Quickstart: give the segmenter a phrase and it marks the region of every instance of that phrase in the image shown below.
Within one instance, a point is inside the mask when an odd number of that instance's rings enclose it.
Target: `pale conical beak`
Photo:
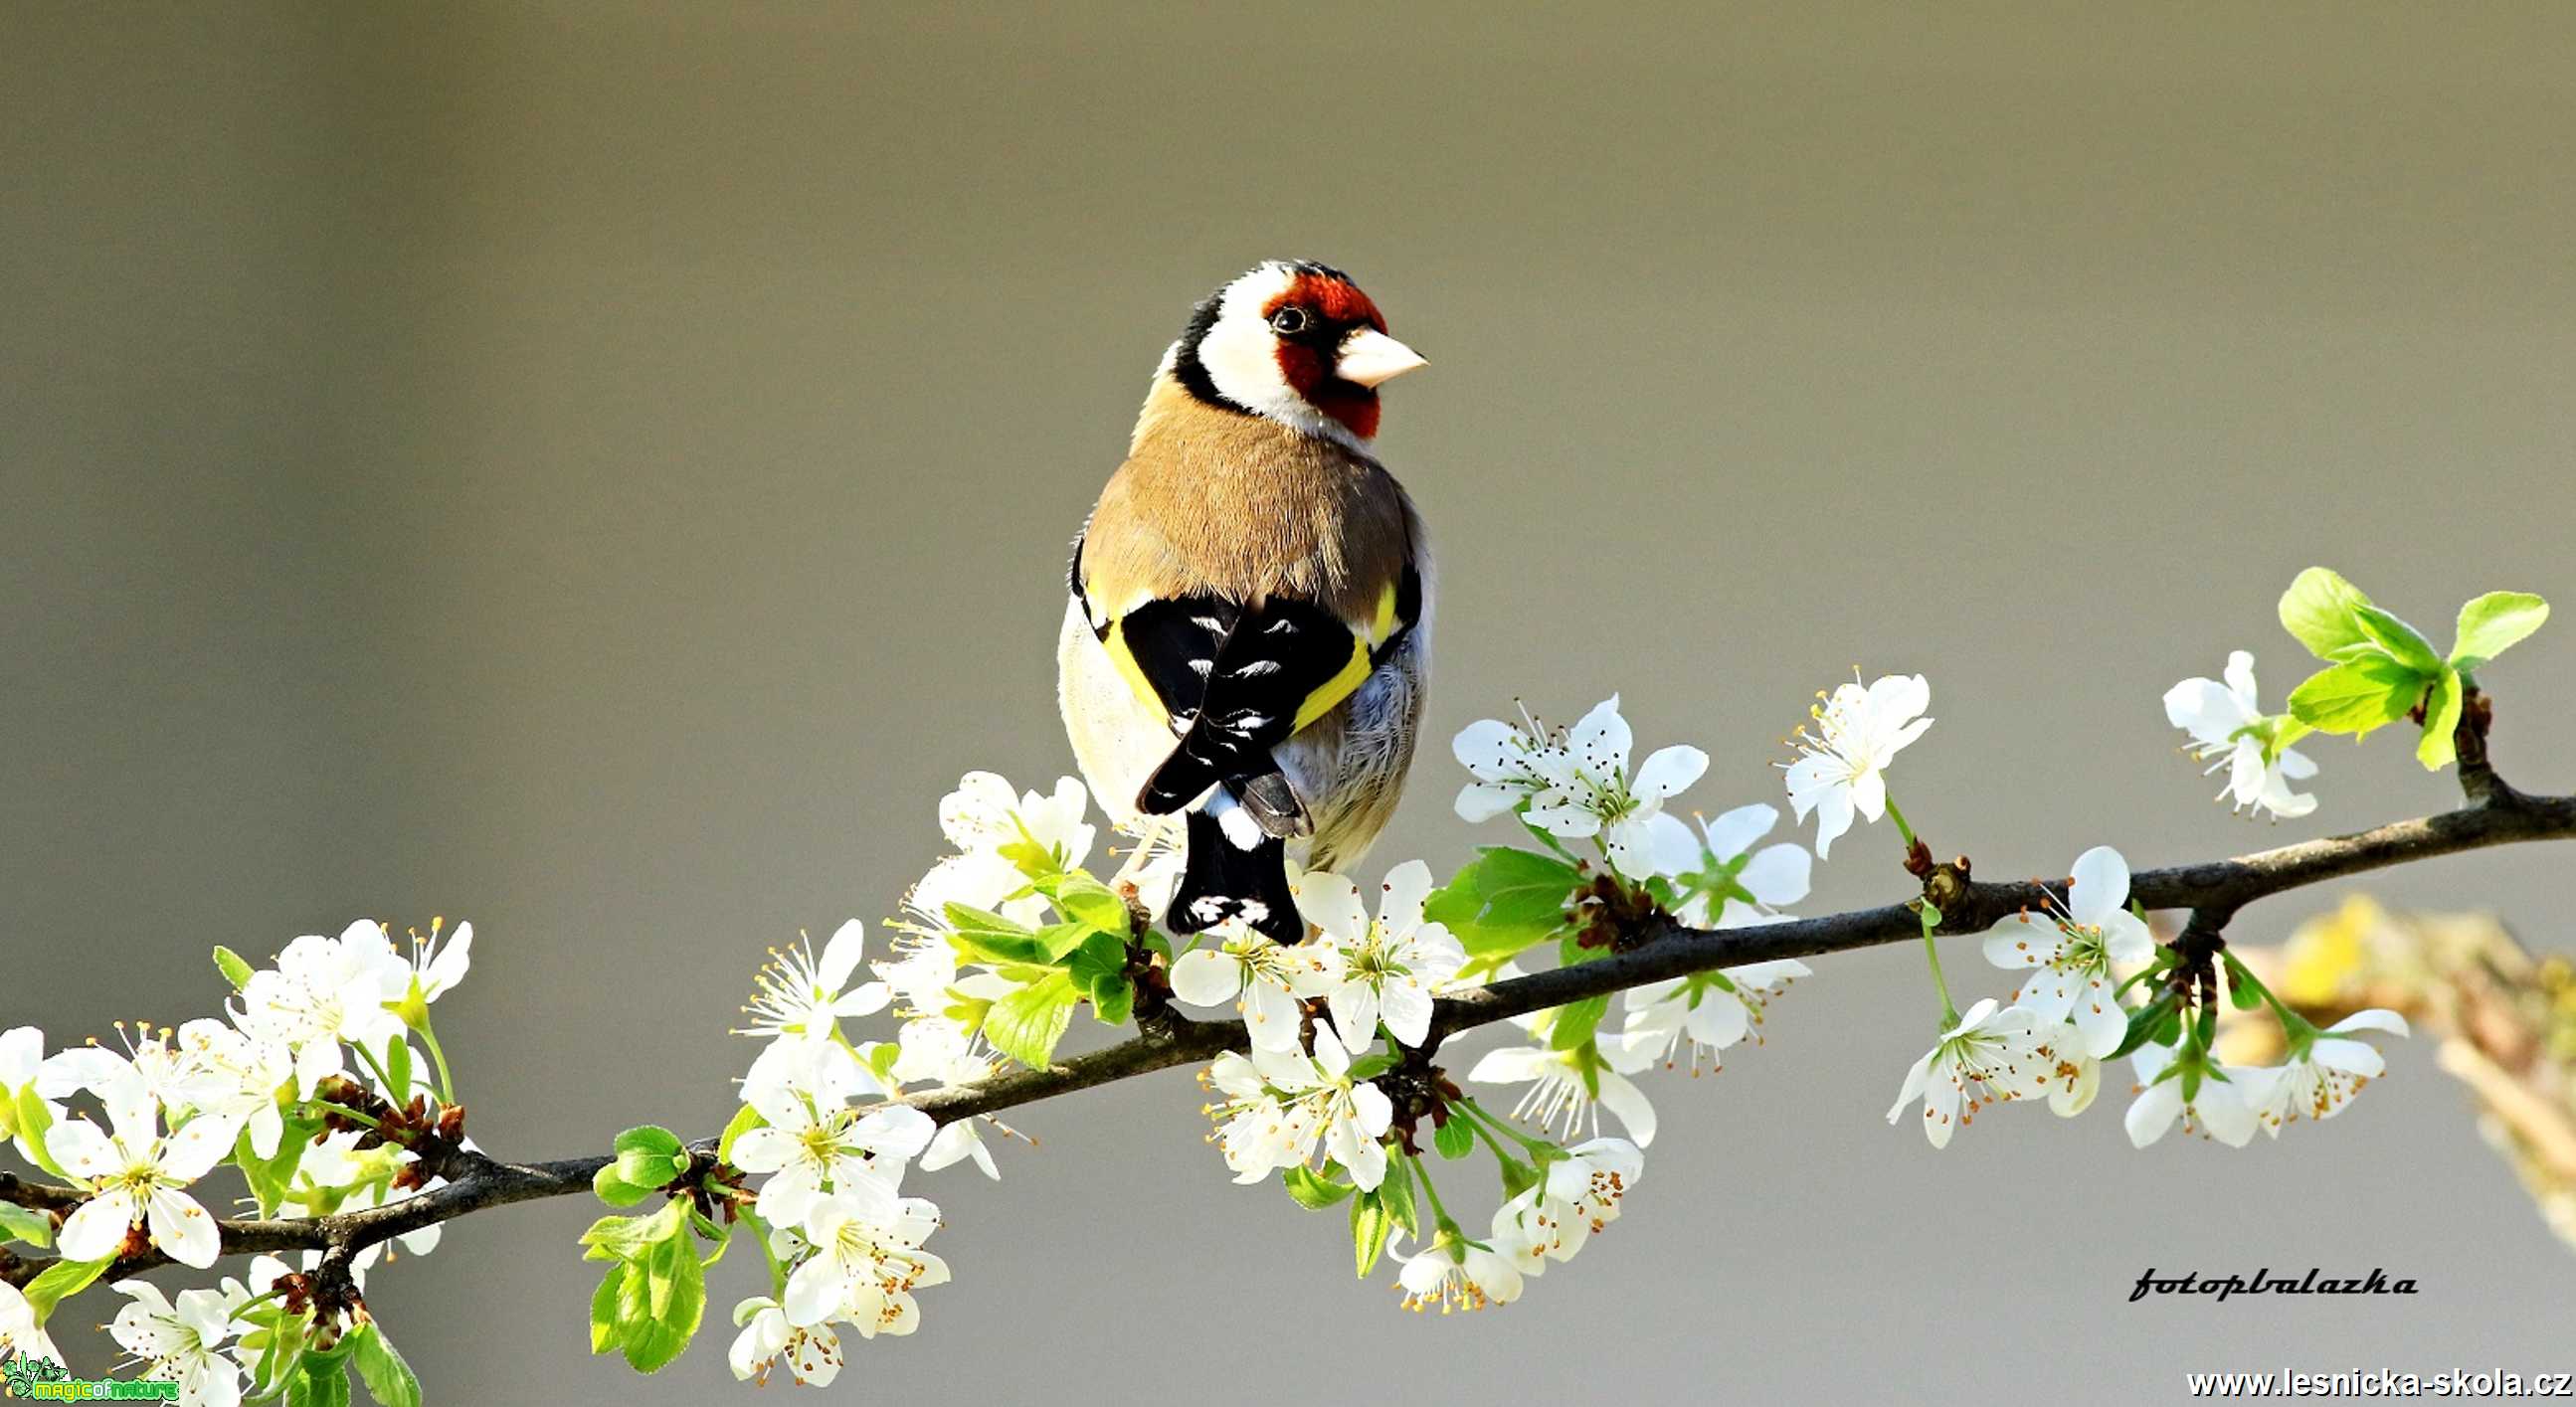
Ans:
[[[1336,364],[1336,373],[1341,379],[1372,389],[1401,374],[1426,365],[1425,359],[1403,343],[1381,332],[1364,328],[1350,334],[1342,342]]]

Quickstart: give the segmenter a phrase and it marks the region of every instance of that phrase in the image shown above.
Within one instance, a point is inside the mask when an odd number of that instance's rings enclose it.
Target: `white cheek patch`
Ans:
[[[1281,265],[1267,265],[1247,273],[1228,286],[1220,300],[1218,317],[1199,342],[1198,357],[1211,383],[1224,400],[1310,436],[1331,440],[1364,454],[1370,452],[1366,443],[1340,422],[1318,410],[1290,386],[1278,362],[1276,339],[1263,310],[1294,285],[1295,271]]]
[[[1275,338],[1264,316],[1265,307],[1292,287],[1294,275],[1284,267],[1266,266],[1247,273],[1228,286],[1220,300],[1219,315],[1200,342],[1199,357],[1217,391],[1227,399],[1259,414],[1276,417],[1286,408],[1305,404],[1288,384],[1278,364]]]

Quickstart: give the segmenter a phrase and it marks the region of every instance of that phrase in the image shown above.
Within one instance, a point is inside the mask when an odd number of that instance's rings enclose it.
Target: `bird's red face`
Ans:
[[[1261,310],[1276,339],[1275,358],[1286,384],[1306,402],[1365,440],[1376,435],[1380,408],[1374,381],[1353,380],[1341,368],[1343,346],[1347,338],[1367,332],[1384,338],[1387,324],[1367,295],[1339,273],[1297,272],[1289,287],[1268,301]]]
[[[1387,334],[1385,320],[1369,297],[1340,271],[1312,263],[1269,263],[1242,276],[1201,305],[1173,354],[1174,374],[1203,397],[1287,423],[1306,432],[1363,445],[1377,433],[1380,384],[1425,363],[1423,358]]]

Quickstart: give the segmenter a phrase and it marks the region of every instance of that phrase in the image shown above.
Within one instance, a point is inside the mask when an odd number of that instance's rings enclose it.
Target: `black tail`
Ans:
[[[1167,815],[1181,810],[1230,773],[1241,768],[1244,760],[1231,750],[1207,745],[1220,740],[1204,737],[1195,728],[1185,735],[1141,787],[1137,803],[1139,810],[1148,815]]]
[[[1239,847],[1228,837],[1218,819],[1203,810],[1188,814],[1185,871],[1167,912],[1166,923],[1176,935],[1196,932],[1237,916],[1278,943],[1293,944],[1303,939],[1304,929],[1285,875],[1284,842],[1274,835],[1260,834],[1250,849]]]
[[[1136,806],[1146,815],[1167,815],[1180,810],[1222,780],[1228,795],[1241,804],[1267,834],[1284,840],[1313,834],[1313,822],[1288,780],[1264,754],[1251,759],[1230,755],[1211,758],[1194,753],[1186,738],[1155,770],[1141,789]]]

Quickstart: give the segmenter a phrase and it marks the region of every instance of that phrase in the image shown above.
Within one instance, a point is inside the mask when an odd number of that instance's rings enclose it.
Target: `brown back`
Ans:
[[[1371,458],[1263,418],[1207,405],[1167,376],[1157,376],[1139,420],[1128,457],[1106,485],[1090,522],[1082,559],[1088,595],[1098,607],[1120,614],[1145,600],[1207,592],[1242,601],[1278,593],[1316,600],[1346,620],[1370,620],[1387,585],[1399,579],[1417,536],[1412,506],[1396,480]]]

